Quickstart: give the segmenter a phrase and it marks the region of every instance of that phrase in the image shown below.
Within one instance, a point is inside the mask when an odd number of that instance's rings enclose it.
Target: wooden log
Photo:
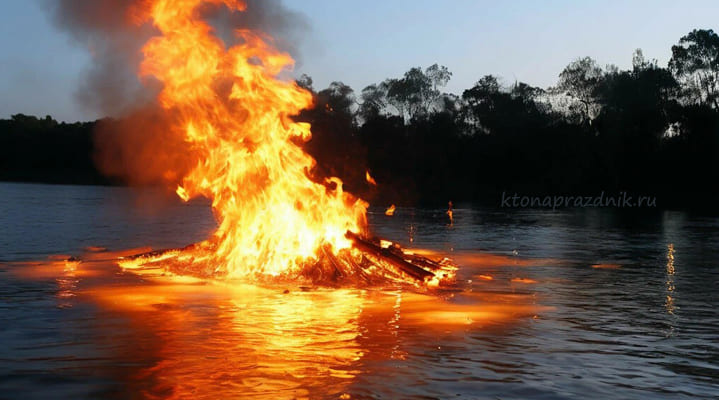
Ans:
[[[424,281],[435,276],[433,272],[428,271],[407,261],[401,256],[394,253],[388,249],[385,249],[378,245],[361,237],[353,232],[347,231],[345,236],[354,242],[355,247],[362,251],[369,253],[389,263],[408,275],[420,281]]]
[[[433,271],[437,271],[442,267],[439,263],[421,256],[403,253],[402,249],[398,246],[387,248],[382,248],[379,242],[364,238],[347,230],[346,237],[352,240],[355,248],[374,258],[374,261],[365,256],[362,261],[355,260],[348,254],[344,256],[335,255],[327,245],[320,249],[320,258],[316,266],[320,274],[315,278],[324,279],[324,273],[328,272],[333,275],[333,282],[352,276],[366,282],[370,282],[375,279],[366,270],[373,266],[390,272],[394,275],[402,273],[421,282],[436,277]],[[152,259],[173,252],[179,252],[195,248],[198,244],[193,244],[180,248],[172,248],[156,250],[122,257],[119,259],[133,260],[144,258]],[[394,271],[387,268],[387,264],[394,267]]]
[[[409,259],[411,263],[416,264],[425,269],[428,269],[434,272],[441,269],[442,265],[435,261],[422,256],[416,255],[402,254]]]
[[[169,252],[176,251],[181,251],[183,248],[169,248],[165,249],[153,250],[146,252],[125,256],[118,257],[120,258],[118,259],[133,260],[140,258],[149,258],[161,256]]]

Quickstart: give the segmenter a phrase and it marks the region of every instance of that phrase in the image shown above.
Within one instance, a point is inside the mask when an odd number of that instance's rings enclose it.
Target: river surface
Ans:
[[[456,207],[452,226],[443,210],[398,208],[393,217],[384,216],[383,209],[370,209],[372,232],[404,246],[427,250],[437,257],[452,257],[460,266],[456,286],[448,292],[422,294],[400,289],[263,287],[233,283],[151,279],[119,269],[113,258],[150,248],[178,247],[206,238],[216,226],[206,201],[183,203],[161,190],[0,183],[0,398],[44,399],[49,398],[130,398],[393,399],[398,398],[541,399],[640,399],[717,398],[719,394],[719,218],[678,211],[597,209],[511,210]],[[67,254],[83,260],[67,262]]]

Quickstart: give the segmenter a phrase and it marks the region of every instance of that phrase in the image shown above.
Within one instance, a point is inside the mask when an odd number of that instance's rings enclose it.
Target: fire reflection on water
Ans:
[[[102,318],[96,319],[98,348],[109,354],[97,354],[123,366],[123,390],[145,398],[234,398],[247,396],[270,399],[333,397],[352,398],[353,385],[361,374],[373,374],[373,366],[388,360],[404,361],[417,352],[416,343],[423,343],[422,335],[437,338],[452,332],[501,325],[528,318],[541,311],[531,295],[491,293],[475,290],[459,290],[425,295],[398,289],[264,287],[230,282],[212,282],[158,274],[154,271],[139,275],[122,272],[115,263],[117,253],[93,253],[83,256],[83,263],[55,260],[18,269],[26,278],[55,277],[58,287],[57,302],[65,305],[81,302],[98,305]],[[422,351],[434,351],[430,345]],[[122,369],[114,365],[110,370]]]
[[[674,263],[674,245],[670,243],[667,247],[667,253],[666,276],[667,276],[666,287],[667,294],[666,296],[665,307],[668,314],[674,314],[676,308],[674,302],[674,290],[675,292],[674,279],[675,270]]]
[[[56,278],[56,281],[59,289],[57,295],[59,302],[58,307],[63,308],[72,306],[72,304],[69,300],[75,296],[75,290],[79,281],[75,272],[80,262],[76,261],[62,260],[62,275]]]
[[[156,364],[139,372],[133,380],[153,383],[142,390],[149,397],[195,398],[199,397],[218,398],[247,395],[275,399],[305,397],[317,392],[340,393],[358,372],[356,363],[364,354],[356,342],[362,293],[348,290],[285,293],[251,286],[219,287],[213,285],[172,283],[138,287],[100,288],[92,290],[90,294],[106,307],[122,312],[144,327],[150,327],[159,340],[155,355],[160,359]]]

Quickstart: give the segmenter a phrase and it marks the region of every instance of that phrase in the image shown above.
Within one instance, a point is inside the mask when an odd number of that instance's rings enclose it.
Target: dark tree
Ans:
[[[400,116],[408,123],[417,118],[424,118],[445,106],[446,96],[438,89],[445,86],[451,77],[451,73],[446,67],[435,64],[423,70],[418,67],[412,68],[404,74],[403,78],[396,78],[388,79],[379,84],[371,85],[363,89],[361,97],[363,101],[360,107],[360,115],[365,119],[380,115],[393,115]]]
[[[576,103],[570,104],[569,109],[570,113],[577,116],[578,120],[582,123],[591,121],[595,117],[598,112],[596,91],[600,84],[604,72],[596,63],[596,61],[589,57],[583,57],[569,64],[559,75],[559,81],[555,89],[559,93],[566,95]]]
[[[624,71],[612,65],[601,69],[591,57],[577,59],[564,68],[555,87],[544,90],[519,81],[504,87],[496,76],[486,75],[459,96],[442,91],[453,74],[437,63],[426,68],[411,68],[399,78],[390,78],[364,88],[359,94],[338,80],[322,90],[314,89],[311,77],[304,75],[295,82],[313,94],[315,105],[295,118],[312,124],[312,139],[299,144],[318,161],[307,176],[323,184],[329,176],[341,177],[347,189],[377,204],[421,204],[446,205],[447,201],[477,201],[496,206],[502,192],[518,192],[530,195],[596,195],[603,191],[616,194],[623,190],[658,197],[660,205],[694,206],[699,200],[712,207],[719,199],[719,190],[714,183],[719,179],[719,38],[712,30],[695,30],[680,39],[667,69],[658,66],[656,60],[647,60],[639,48],[632,54],[632,68]],[[9,120],[0,120],[0,179],[74,183],[106,183],[93,164],[92,153],[103,146],[102,135],[92,134],[95,129],[114,125],[120,135],[128,133],[120,120],[69,124],[17,114]],[[378,185],[370,185],[364,176],[369,170]],[[162,126],[152,115],[147,124]],[[149,159],[139,165],[144,169],[153,161]]]
[[[672,47],[672,57],[669,63],[670,68],[677,78],[685,86],[685,95],[689,102],[712,105],[715,109],[719,109],[719,36],[711,30],[694,30],[680,39],[679,43]]]
[[[0,120],[0,180],[46,182],[51,183],[106,184],[110,181],[102,177],[93,164],[93,132],[96,122],[74,123],[59,123],[49,116],[42,119],[17,113],[7,120]]]
[[[633,71],[619,71],[606,74],[596,92],[602,110],[594,123],[601,140],[601,157],[604,161],[609,176],[615,177],[613,185],[620,189],[632,187],[636,190],[649,187],[657,183],[656,171],[660,162],[658,156],[661,143],[674,118],[678,106],[675,100],[679,86],[669,70],[657,66],[655,62],[645,62],[640,51],[635,53]]]
[[[311,92],[314,92],[313,85],[313,81],[311,77],[306,74],[302,74],[299,79],[296,80],[296,83],[301,87]]]
[[[314,95],[315,104],[312,109],[304,111],[298,119],[312,124],[312,138],[306,143],[302,144],[306,151],[316,159],[317,163],[311,174],[313,178],[323,183],[325,178],[332,176],[339,177],[344,183],[346,188],[355,193],[364,193],[367,189],[365,179],[367,153],[359,140],[355,126],[356,100],[353,89],[344,83],[335,81],[331,83],[329,87],[318,92]],[[305,77],[304,82],[311,82],[311,78]]]

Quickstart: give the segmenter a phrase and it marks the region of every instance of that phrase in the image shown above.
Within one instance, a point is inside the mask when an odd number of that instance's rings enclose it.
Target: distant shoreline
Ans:
[[[320,185],[332,176],[341,179],[344,190],[375,204],[446,206],[448,202],[473,202],[501,208],[503,193],[517,193],[521,209],[525,200],[545,209],[556,197],[567,200],[606,194],[615,200],[627,194],[645,197],[658,209],[713,209],[719,202],[719,87],[711,84],[719,78],[719,66],[705,55],[719,53],[719,36],[713,30],[692,30],[671,47],[673,55],[667,67],[645,58],[639,48],[633,54],[632,69],[622,70],[614,66],[603,67],[590,57],[574,59],[560,73],[556,86],[542,89],[519,81],[505,86],[497,76],[486,75],[460,94],[442,92],[452,74],[445,66],[413,67],[399,77],[389,78],[358,91],[337,80],[324,89],[314,89],[311,77],[304,75],[294,82],[312,94],[314,106],[291,118],[311,125],[311,140],[295,142],[317,162],[306,174]],[[121,186],[125,183],[179,183],[190,167],[204,160],[182,133],[168,131],[162,119],[166,112],[150,109],[119,119],[108,118],[89,122],[61,123],[48,116],[41,118],[20,114],[0,120],[0,181]],[[253,138],[242,144],[251,153]],[[622,207],[631,208],[632,203],[621,200]]]

